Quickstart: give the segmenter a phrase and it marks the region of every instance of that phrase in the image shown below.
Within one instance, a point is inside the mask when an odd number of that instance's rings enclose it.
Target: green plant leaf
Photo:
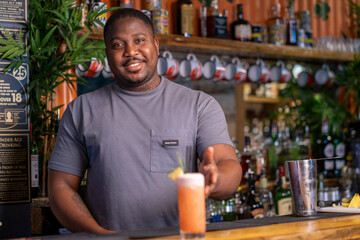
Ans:
[[[314,9],[316,16],[324,20],[327,20],[328,18],[328,14],[330,11],[330,6],[325,2],[321,0],[317,3],[315,4]]]
[[[40,43],[40,47],[42,48],[47,44],[48,44],[49,41],[56,29],[56,26],[54,26],[45,36],[41,41]]]

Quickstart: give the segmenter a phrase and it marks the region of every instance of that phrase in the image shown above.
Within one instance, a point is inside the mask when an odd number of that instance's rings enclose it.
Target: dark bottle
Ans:
[[[34,198],[38,197],[39,191],[39,152],[36,144],[35,139],[33,136],[32,125],[31,126],[31,135],[30,133],[31,141],[31,198]]]
[[[322,131],[321,138],[316,141],[318,150],[316,153],[315,157],[318,158],[327,158],[327,159],[319,161],[317,161],[318,169],[319,172],[323,172],[324,173],[324,177],[327,178],[335,177],[335,161],[333,158],[335,153],[334,148],[333,140],[331,136],[329,133],[328,121],[323,119],[322,124]]]
[[[238,14],[237,17],[237,21],[233,22],[232,25],[232,39],[242,41],[251,41],[251,27],[250,22],[244,19],[243,6],[242,4],[238,4],[237,6],[237,10]]]
[[[194,12],[194,8],[192,2],[189,0],[178,0],[176,3],[176,18],[177,20],[176,33],[188,37],[193,35],[194,33],[193,24]]]
[[[255,187],[255,177],[254,172],[250,170],[249,173],[248,183],[249,189],[249,193],[246,204],[251,214],[252,218],[264,218],[264,209],[263,205],[260,200],[259,197],[256,192]]]
[[[246,197],[242,191],[242,187],[240,185],[237,190],[234,194],[234,209],[236,217],[236,221],[237,220],[245,219],[245,211],[244,213],[246,201]]]
[[[218,9],[218,0],[212,0],[211,2],[211,6],[209,15],[207,18],[207,32],[209,37],[222,38],[228,38],[227,25],[227,15],[225,14],[221,14]]]
[[[346,148],[345,142],[342,136],[344,135],[341,132],[339,124],[335,124],[333,127],[333,140],[335,153],[335,157],[337,157],[337,159],[335,161],[335,177],[341,177],[341,169],[345,166],[345,162]]]
[[[278,170],[278,183],[276,188],[274,192],[274,199],[275,211],[276,215],[280,216],[284,215],[288,215],[293,213],[293,208],[292,203],[291,192],[290,190],[286,188],[286,180],[284,168],[283,166],[280,166]]]
[[[245,184],[248,178],[249,173],[249,170],[255,171],[254,166],[254,158],[251,146],[251,140],[249,136],[245,136],[245,145],[243,150],[241,154],[241,162],[240,162],[242,169],[243,174],[241,182],[241,184]]]
[[[293,6],[288,6],[287,9],[286,28],[286,44],[289,45],[297,45],[297,21],[293,13]]]

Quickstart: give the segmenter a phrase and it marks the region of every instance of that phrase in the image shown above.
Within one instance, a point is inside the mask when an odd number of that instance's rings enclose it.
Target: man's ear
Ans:
[[[159,42],[158,38],[155,37],[154,40],[154,42],[158,56],[160,55],[159,48]]]

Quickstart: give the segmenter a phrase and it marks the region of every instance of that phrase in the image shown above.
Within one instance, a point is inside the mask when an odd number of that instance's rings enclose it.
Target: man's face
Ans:
[[[159,80],[159,77],[157,73],[157,64],[159,48],[158,40],[154,38],[151,28],[137,18],[128,17],[126,18],[120,18],[112,24],[108,30],[106,37],[106,52],[109,65],[119,84],[122,88],[130,90],[144,90],[151,89],[154,87],[151,83]]]

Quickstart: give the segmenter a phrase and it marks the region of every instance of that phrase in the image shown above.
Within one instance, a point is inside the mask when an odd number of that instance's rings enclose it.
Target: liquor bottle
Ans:
[[[333,129],[333,140],[335,152],[335,157],[337,157],[340,159],[336,159],[335,162],[335,177],[341,177],[341,169],[345,166],[345,162],[346,148],[344,140],[341,133],[339,124],[334,124]]]
[[[325,200],[324,195],[324,189],[325,191],[324,182],[324,177],[323,173],[319,173],[318,180],[318,191],[317,195],[318,197],[318,201],[323,201]]]
[[[189,0],[178,0],[176,3],[177,27],[176,25],[177,33],[178,34],[183,35],[187,37],[192,36],[194,33],[193,27],[194,9],[192,2]]]
[[[207,15],[208,9],[206,6],[201,6],[200,11],[200,36],[202,37],[206,37],[208,36],[207,23],[207,17],[208,19]]]
[[[271,18],[267,20],[268,34],[269,43],[281,46],[285,44],[285,27],[284,20],[281,16],[281,4],[278,3],[272,6],[272,16]]]
[[[227,27],[227,15],[223,14],[220,13],[218,9],[218,0],[212,0],[209,14],[210,14],[207,18],[207,28],[206,26],[207,32],[209,37],[222,38],[228,38]]]
[[[267,217],[271,217],[275,216],[272,193],[268,190],[268,184],[267,179],[265,174],[260,177],[260,183],[259,198],[263,205],[264,209],[264,216]]]
[[[278,183],[277,187],[274,192],[274,199],[275,211],[276,215],[280,216],[284,215],[288,215],[293,213],[292,199],[290,190],[286,188],[286,180],[284,168],[283,166],[280,166],[278,170]]]
[[[236,220],[235,206],[234,199],[234,195],[233,195],[228,198],[229,199],[224,200],[224,206],[225,204],[224,211],[222,213],[222,217],[223,221],[232,221]]]
[[[240,163],[242,168],[243,174],[241,182],[241,184],[245,184],[248,179],[249,173],[248,173],[251,169],[253,172],[255,171],[254,166],[254,158],[251,146],[251,140],[249,136],[245,136],[245,145],[243,150],[241,154],[241,161]]]
[[[318,169],[319,172],[323,172],[325,178],[330,178],[335,176],[335,160],[330,158],[333,158],[335,153],[334,148],[334,146],[331,135],[329,135],[329,131],[328,122],[327,120],[323,120],[322,123],[322,131],[321,138],[320,138],[316,141],[318,150],[315,154],[316,159],[317,158],[329,158],[321,161],[317,161]]]
[[[286,27],[286,44],[289,45],[297,45],[297,21],[295,17],[294,18],[293,7],[292,5],[287,7]]]
[[[245,218],[244,210],[246,201],[246,197],[242,191],[242,187],[240,185],[237,190],[234,194],[234,208],[236,220],[246,219]]]
[[[256,192],[255,187],[255,177],[254,172],[250,170],[249,173],[248,183],[249,189],[249,193],[246,204],[251,214],[252,218],[263,218],[264,216],[264,209],[263,205],[260,200],[259,197]]]
[[[216,201],[211,199],[207,199],[209,200],[210,222],[220,222],[222,221],[222,217],[221,213],[222,213],[221,201]]]
[[[279,129],[277,139],[278,144],[277,147],[277,153],[278,163],[277,161],[278,166],[285,166],[285,162],[290,159],[291,159],[289,151],[290,143],[289,135],[288,131],[289,131],[284,121],[280,121],[279,124]]]
[[[275,180],[276,176],[276,171],[278,164],[278,158],[279,150],[278,152],[279,147],[278,138],[277,140],[278,132],[278,127],[276,122],[272,122],[274,123],[271,123],[271,127],[270,132],[271,130],[271,135],[272,143],[271,141],[269,148],[268,146],[268,151],[267,156],[268,154],[269,175],[271,180]]]
[[[34,136],[33,138],[32,123],[31,126],[31,131],[30,135],[31,141],[31,198],[35,198],[38,196],[39,192],[39,153],[35,140]]]
[[[232,23],[232,39],[242,41],[251,41],[251,26],[249,22],[250,21],[245,20],[244,17],[243,8],[243,4],[238,4],[237,7],[237,13],[238,13],[236,21]]]

